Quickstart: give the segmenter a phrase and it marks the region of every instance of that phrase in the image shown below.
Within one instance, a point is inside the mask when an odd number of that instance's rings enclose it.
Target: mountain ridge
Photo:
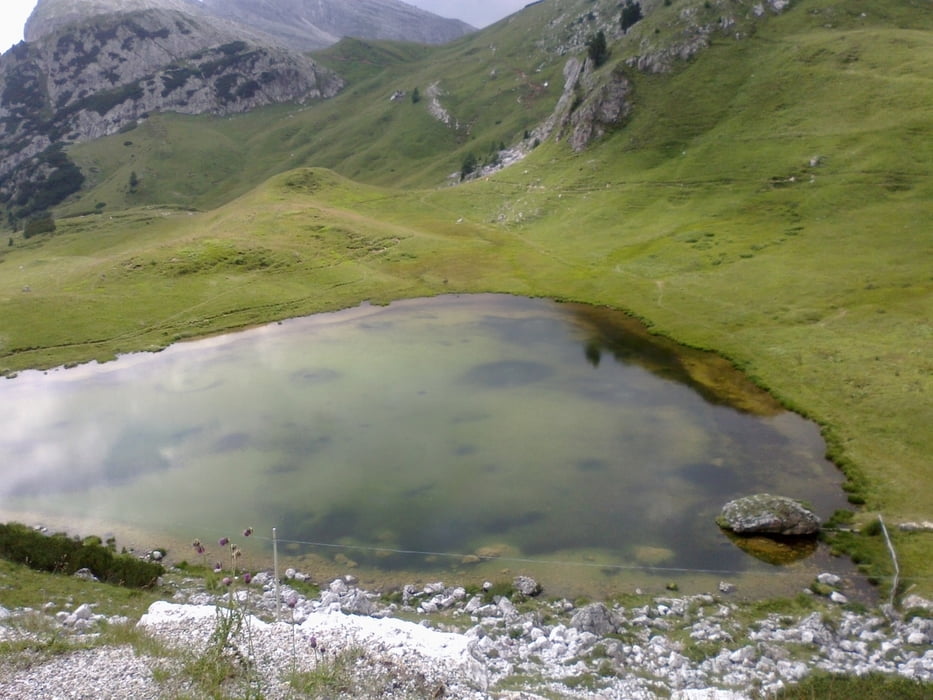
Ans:
[[[302,51],[324,48],[347,36],[369,39],[385,39],[411,41],[433,44],[446,43],[476,29],[459,20],[443,18],[398,0],[359,0],[349,3],[330,0],[163,0],[40,0],[23,28],[26,42],[35,42],[61,29],[87,22],[99,16],[151,10],[172,11],[233,22],[245,33],[261,33],[291,48]]]

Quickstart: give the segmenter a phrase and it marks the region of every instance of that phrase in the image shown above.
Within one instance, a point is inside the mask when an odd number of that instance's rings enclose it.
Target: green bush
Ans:
[[[40,234],[54,232],[56,228],[53,217],[47,214],[30,219],[24,226],[23,235],[27,239]]]
[[[598,33],[591,37],[587,43],[588,55],[593,62],[595,67],[599,67],[607,60],[609,53],[606,37],[604,32],[601,29]]]
[[[160,564],[142,560],[123,554],[117,555],[108,547],[101,544],[99,538],[89,538],[83,542],[61,533],[46,535],[19,523],[0,524],[0,557],[26,565],[33,569],[70,575],[83,568],[90,569],[97,578],[106,582],[136,588],[152,587],[165,570]]]

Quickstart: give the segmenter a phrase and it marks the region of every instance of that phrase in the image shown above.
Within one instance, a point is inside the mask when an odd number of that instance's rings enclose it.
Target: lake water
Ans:
[[[0,404],[6,409],[0,440],[0,517],[131,539],[141,546],[168,545],[174,558],[195,560],[188,543],[196,537],[208,543],[252,525],[257,531],[247,550],[255,565],[271,564],[269,535],[276,526],[283,554],[319,578],[353,568],[364,582],[497,577],[528,571],[554,590],[598,595],[677,580],[685,591],[727,577],[762,595],[797,589],[819,570],[848,571],[847,564],[819,552],[780,569],[748,555],[726,538],[712,521],[725,500],[766,490],[806,500],[824,518],[845,505],[839,472],[827,460],[817,426],[781,408],[716,356],[690,351],[649,335],[625,315],[595,307],[497,295],[471,295],[404,301],[303,318],[76,368],[24,373],[0,382]]]

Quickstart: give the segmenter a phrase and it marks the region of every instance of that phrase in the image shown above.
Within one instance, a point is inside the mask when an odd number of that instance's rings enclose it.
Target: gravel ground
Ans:
[[[224,673],[223,697],[414,698],[534,698],[549,697],[621,699],[740,700],[768,695],[818,669],[841,674],[887,673],[933,683],[933,603],[915,597],[905,602],[906,616],[887,611],[858,612],[823,598],[812,612],[774,614],[743,621],[740,606],[714,595],[653,599],[632,608],[595,603],[577,607],[569,601],[536,601],[475,594],[439,583],[406,587],[394,604],[356,587],[352,577],[335,580],[315,598],[305,598],[286,586],[277,600],[269,574],[258,574],[250,587],[219,597],[194,587],[178,591],[173,602],[157,601],[137,623],[95,615],[92,603],[56,613],[0,609],[0,641],[41,640],[22,651],[7,654],[0,669],[0,696],[6,700],[132,698],[137,700],[210,697],[210,691],[196,684],[186,666],[209,657],[214,648]],[[135,645],[99,646],[98,634],[106,626],[126,626],[144,641]],[[243,625],[217,644],[218,615],[229,616],[229,602],[242,614]],[[293,670],[306,679],[328,678],[328,684],[295,689],[288,680]]]

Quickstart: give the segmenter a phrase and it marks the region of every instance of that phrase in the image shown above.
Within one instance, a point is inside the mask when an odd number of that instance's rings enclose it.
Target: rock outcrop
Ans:
[[[819,531],[821,522],[817,515],[797,501],[786,497],[767,494],[757,494],[731,501],[724,506],[716,522],[723,528],[742,535],[758,534],[762,535],[788,537],[815,536]]]

